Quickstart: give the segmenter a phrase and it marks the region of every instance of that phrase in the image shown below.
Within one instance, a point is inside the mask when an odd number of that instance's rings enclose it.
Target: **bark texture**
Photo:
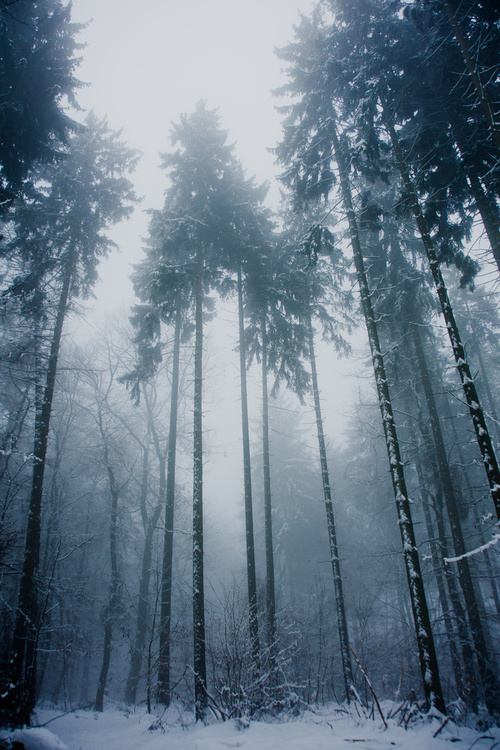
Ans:
[[[332,122],[332,138],[335,156],[338,166],[341,190],[349,227],[349,231],[360,292],[362,308],[366,325],[371,352],[378,397],[381,413],[397,510],[407,577],[410,595],[425,696],[428,703],[445,714],[445,709],[433,637],[410,509],[410,503],[406,485],[390,395],[367,278],[348,176],[347,158],[341,144],[334,124]]]

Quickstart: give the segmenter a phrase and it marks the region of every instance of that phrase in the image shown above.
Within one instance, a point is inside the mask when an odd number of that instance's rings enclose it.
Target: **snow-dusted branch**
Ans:
[[[475,549],[456,557],[445,557],[444,560],[445,563],[451,563],[460,562],[461,560],[475,556],[485,551],[494,546],[500,542],[500,534],[495,534],[493,538],[488,542]]]

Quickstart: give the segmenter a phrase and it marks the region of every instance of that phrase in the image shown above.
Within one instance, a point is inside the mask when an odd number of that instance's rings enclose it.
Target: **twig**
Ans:
[[[30,728],[41,728],[45,727],[52,722],[56,720],[64,717],[73,713],[77,711],[83,710],[87,710],[93,707],[93,703],[90,703],[83,706],[79,706],[57,715],[49,719],[45,723],[39,724],[32,724]]]
[[[436,738],[447,724],[449,722],[450,718],[451,717],[446,717],[442,724],[441,725],[436,731],[433,735],[434,738]]]
[[[349,643],[349,648],[353,654],[354,658],[360,669],[371,692],[382,720],[386,729],[388,728],[388,726],[377,697],[374,690],[369,678],[366,672],[350,644]]]
[[[469,748],[469,750],[473,750],[472,749],[476,744],[482,740],[494,740],[495,738],[491,736],[483,735],[482,735],[475,740]],[[491,746],[489,750],[493,750],[494,747],[498,746],[499,742],[493,742],[495,743]]]

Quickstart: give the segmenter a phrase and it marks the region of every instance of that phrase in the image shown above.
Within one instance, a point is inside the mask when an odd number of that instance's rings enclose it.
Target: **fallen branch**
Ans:
[[[450,719],[450,717],[446,717],[442,724],[441,725],[436,731],[433,735],[434,738],[436,738],[444,728],[446,726]]]

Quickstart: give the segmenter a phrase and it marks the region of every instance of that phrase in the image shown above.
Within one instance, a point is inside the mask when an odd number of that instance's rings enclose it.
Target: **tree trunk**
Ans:
[[[109,601],[104,613],[104,636],[103,657],[94,706],[95,712],[103,712],[104,697],[110,663],[113,628],[113,622],[119,603],[119,582],[117,548],[117,532],[118,512],[119,490],[111,463],[109,453],[107,439],[102,421],[101,409],[98,405],[98,425],[103,440],[104,460],[108,475],[111,498],[110,529],[110,553],[111,577],[109,595]]]
[[[440,550],[440,561],[445,577],[452,607],[455,615],[463,664],[463,678],[464,699],[476,712],[478,705],[478,693],[476,661],[474,657],[474,653],[470,639],[470,632],[467,622],[467,615],[462,601],[456,576],[445,561],[450,555],[446,533],[443,509],[443,491],[440,485],[433,501],[433,507],[436,520],[436,525]]]
[[[244,484],[245,528],[249,618],[249,627],[252,661],[255,679],[258,675],[260,670],[260,650],[258,626],[257,597],[253,519],[249,427],[246,370],[246,348],[245,343],[242,274],[240,264],[237,275],[239,337],[240,371],[243,453]]]
[[[31,492],[18,604],[11,656],[9,682],[12,687],[5,699],[3,712],[9,725],[21,726],[30,723],[31,715],[36,703],[37,668],[37,642],[40,625],[39,618],[39,584],[38,580],[39,568],[43,485],[49,430],[59,353],[63,327],[68,305],[70,286],[74,268],[75,249],[71,249],[68,254],[57,310],[40,409],[36,413],[33,457],[34,463]]]
[[[262,381],[262,431],[263,465],[264,508],[265,530],[266,578],[266,604],[268,639],[271,651],[271,657],[274,658],[276,645],[276,606],[273,533],[272,520],[272,501],[270,467],[269,426],[268,366],[267,361],[267,348],[268,344],[267,333],[267,310],[265,310],[262,317],[261,327],[262,343],[261,363]]]
[[[428,445],[432,445],[434,449],[430,457],[432,471],[436,478],[437,486],[437,492],[432,498],[432,505],[436,519],[437,537],[437,567],[444,576],[458,632],[458,640],[463,666],[457,682],[461,697],[476,710],[478,702],[478,693],[476,683],[474,654],[471,643],[469,625],[466,613],[460,595],[458,584],[454,573],[444,561],[449,555],[448,545],[443,514],[443,489],[439,474],[439,469],[435,456],[436,450],[426,426],[422,421],[421,428],[424,441]],[[424,506],[424,514],[430,510]],[[417,472],[419,469],[419,463],[417,459]],[[421,484],[425,484],[422,477]]]
[[[441,686],[432,632],[411,515],[409,499],[406,486],[387,378],[380,346],[377,327],[371,300],[349,182],[347,159],[338,137],[334,124],[332,122],[332,137],[335,155],[339,170],[340,183],[349,226],[350,237],[359,286],[363,312],[365,319],[371,352],[377,390],[383,425],[398,516],[408,583],[409,588],[425,696],[428,703],[444,713],[445,707]]]
[[[500,423],[496,409],[496,404],[492,393],[481,350],[480,342],[476,340],[474,343],[474,349],[477,356],[481,375],[481,380],[486,396],[490,417],[493,422],[494,427],[498,444],[500,445]]]
[[[125,692],[125,702],[129,704],[135,704],[138,684],[140,677],[148,625],[149,594],[154,534],[163,506],[165,490],[165,460],[160,465],[160,477],[159,500],[147,524],[143,551],[139,589],[138,607],[135,640],[131,650],[131,662]],[[148,457],[147,445],[144,450],[144,464],[142,488],[142,502],[145,508],[148,489],[148,473],[147,469]]]
[[[410,200],[416,222],[429,262],[432,275],[436,288],[455,358],[457,368],[461,381],[481,453],[497,516],[500,521],[500,471],[480,402],[471,373],[466,354],[455,319],[437,257],[420,204],[418,197],[402,154],[400,144],[393,126],[387,122],[387,127],[393,147],[397,164],[401,174],[405,190]]]
[[[456,643],[456,634],[449,606],[444,579],[438,545],[434,536],[434,530],[428,500],[424,496],[424,491],[421,489],[421,498],[429,545],[431,558],[433,562],[433,571],[437,587],[439,600],[443,616],[443,622],[447,637],[454,677],[459,695],[463,698],[464,692],[461,663]],[[425,486],[424,481],[423,472],[420,463],[417,458],[417,471],[422,489]]]
[[[477,66],[474,62],[469,51],[466,39],[459,25],[456,20],[453,10],[447,0],[441,0],[463,57],[468,72],[471,78],[477,97],[479,103],[482,108],[492,139],[499,151],[500,149],[500,125],[496,122],[491,102],[489,97],[482,83]]]
[[[173,543],[174,533],[175,484],[177,432],[179,385],[180,347],[180,338],[182,323],[182,315],[179,301],[178,303],[175,322],[173,354],[169,430],[167,464],[166,495],[161,590],[159,652],[158,687],[158,702],[166,706],[170,705],[171,697],[170,686],[172,586]]]
[[[203,248],[199,243],[196,254],[195,309],[195,329],[193,435],[193,613],[195,712],[196,720],[204,720],[207,708],[206,657],[205,613],[204,604],[204,568],[203,545],[203,470],[202,395],[203,325]]]
[[[496,574],[491,564],[491,551],[486,548],[482,554],[488,571],[489,581],[498,616],[500,616],[500,600],[496,583]],[[478,534],[480,547],[486,544],[486,539],[482,530],[482,525],[483,521],[479,516],[478,506],[475,502],[473,506],[475,527]],[[458,455],[458,459],[460,466],[465,467],[467,463],[453,420],[451,420],[451,426],[453,438],[457,447]],[[472,498],[474,494],[467,472],[462,470],[461,474],[467,495]],[[451,412],[448,407],[444,417],[450,421]]]
[[[309,309],[307,319],[309,342],[309,354],[311,366],[313,392],[318,439],[324,498],[326,511],[329,543],[335,594],[342,663],[343,669],[345,693],[348,704],[355,695],[349,644],[348,630],[344,599],[337,538],[335,525],[329,472],[327,462],[326,447],[321,409],[314,343],[314,333],[311,314]]]
[[[487,705],[492,714],[500,700],[500,689],[495,676],[489,665],[489,658],[478,605],[474,589],[468,560],[465,556],[467,551],[465,545],[443,437],[436,407],[429,373],[422,343],[419,325],[412,325],[413,339],[431,426],[437,461],[451,532],[454,550],[457,556],[464,556],[457,564],[460,584],[463,592],[480,674],[484,686]]]

